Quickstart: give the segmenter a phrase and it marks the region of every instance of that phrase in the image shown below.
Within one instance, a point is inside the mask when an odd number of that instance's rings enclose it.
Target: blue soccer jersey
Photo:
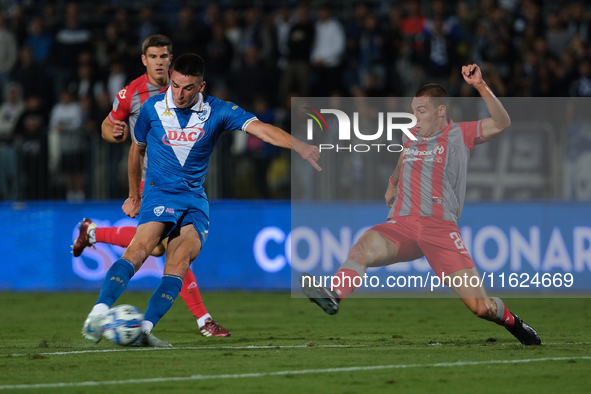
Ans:
[[[146,176],[145,189],[152,187],[173,193],[203,193],[203,184],[208,167],[209,159],[219,135],[223,130],[244,130],[256,117],[234,104],[226,102],[214,97],[200,94],[198,102],[190,109],[179,109],[175,106],[170,87],[166,93],[155,96],[146,101],[136,123],[133,134],[134,141],[139,145],[147,145],[147,153],[149,164]]]
[[[182,219],[184,212],[200,211],[204,217],[199,214],[190,220],[200,233],[207,231],[209,207],[203,185],[208,166],[210,156],[220,133],[225,130],[245,130],[249,124],[257,118],[236,105],[211,96],[199,94],[199,100],[192,108],[180,109],[175,106],[170,87],[165,93],[149,98],[142,107],[132,134],[134,141],[141,146],[147,145],[148,166],[145,180],[142,205],[140,211],[139,224],[151,221],[171,222],[183,224],[188,218]],[[203,226],[198,226],[196,222],[203,222]]]

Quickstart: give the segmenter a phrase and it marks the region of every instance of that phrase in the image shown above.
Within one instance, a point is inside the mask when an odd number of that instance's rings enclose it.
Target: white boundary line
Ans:
[[[209,346],[187,347],[143,347],[139,348],[129,347],[121,347],[109,349],[99,349],[72,351],[46,352],[42,353],[17,353],[9,354],[10,357],[22,357],[34,354],[46,356],[74,355],[81,354],[104,353],[125,352],[152,351],[198,350],[210,350],[214,351],[221,350],[255,350],[278,349],[317,348],[363,348],[386,347],[395,347],[398,349],[414,348],[426,346],[457,346],[453,343],[433,343],[417,345],[384,344],[374,345],[329,345],[311,344],[293,345],[259,345],[237,346]],[[591,345],[591,342],[576,342],[568,343],[564,342],[548,343],[544,342],[543,346],[564,345]],[[462,344],[461,347],[482,346],[486,346],[486,344],[477,343],[473,344]],[[516,343],[507,343],[506,345],[512,346]],[[505,344],[496,344],[500,346]]]
[[[183,377],[169,377],[157,378],[102,381],[71,382],[65,383],[24,384],[22,385],[6,385],[0,386],[0,390],[19,389],[36,389],[95,386],[110,385],[138,384],[172,382],[192,381],[222,379],[230,379],[257,378],[275,376],[297,375],[365,371],[393,369],[428,368],[431,367],[439,368],[465,366],[489,365],[498,364],[516,364],[536,362],[555,361],[582,360],[591,360],[591,356],[580,356],[578,357],[560,357],[505,360],[471,361],[463,361],[443,363],[423,364],[400,364],[369,366],[362,366],[335,368],[291,370],[257,373],[230,374],[210,375],[195,375]]]
[[[27,356],[31,354],[35,354],[47,356],[56,355],[70,355],[94,353],[132,352],[143,351],[163,351],[186,350],[250,350],[281,349],[304,348],[363,348],[382,347],[385,345],[329,345],[307,344],[301,345],[259,345],[239,346],[210,346],[188,347],[142,347],[138,348],[132,347],[122,347],[111,349],[99,349],[75,351],[61,352],[31,353],[18,353],[10,354],[11,357],[20,357]]]

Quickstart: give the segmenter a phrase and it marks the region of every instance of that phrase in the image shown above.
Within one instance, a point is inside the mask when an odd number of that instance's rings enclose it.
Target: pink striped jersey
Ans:
[[[133,80],[130,84],[119,91],[113,103],[113,107],[108,116],[113,123],[115,120],[122,121],[128,121],[129,125],[130,133],[133,136],[135,125],[141,108],[146,100],[151,97],[167,91],[168,86],[163,87],[152,84],[149,80],[147,73]],[[147,154],[144,158],[142,174],[142,180],[144,180],[147,168]]]
[[[412,140],[405,135],[402,140],[404,148],[402,152],[403,157],[398,186],[398,194],[390,211],[388,217],[411,216],[427,216],[457,222],[460,217],[463,208],[465,197],[468,163],[475,145],[489,141],[482,136],[482,120],[471,122],[454,123],[450,118],[448,125],[436,133],[428,137],[421,137],[415,130],[411,130],[418,140]]]

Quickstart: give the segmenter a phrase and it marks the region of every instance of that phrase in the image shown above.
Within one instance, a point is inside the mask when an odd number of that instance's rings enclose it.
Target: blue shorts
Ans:
[[[181,196],[151,189],[144,195],[139,213],[138,224],[139,225],[149,222],[154,222],[173,223],[174,225],[163,234],[162,239],[168,237],[176,228],[180,228],[189,224],[193,224],[201,240],[202,244],[204,244],[208,235],[209,221],[208,215],[209,211],[209,205],[208,200],[200,196]]]

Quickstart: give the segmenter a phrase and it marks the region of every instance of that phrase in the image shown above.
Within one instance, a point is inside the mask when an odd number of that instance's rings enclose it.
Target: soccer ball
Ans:
[[[127,346],[134,342],[141,335],[141,323],[143,319],[143,314],[135,307],[131,305],[123,304],[110,308],[103,321],[103,337],[118,345]]]

